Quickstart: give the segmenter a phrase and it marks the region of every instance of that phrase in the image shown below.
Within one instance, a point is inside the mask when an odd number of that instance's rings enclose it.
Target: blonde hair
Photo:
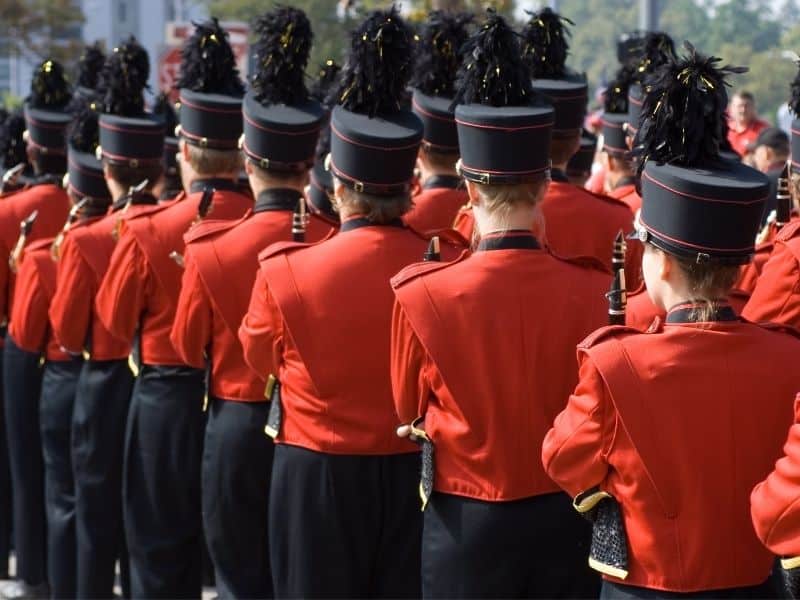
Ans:
[[[507,222],[512,211],[521,205],[537,208],[534,221],[536,232],[544,233],[544,221],[541,212],[537,209],[542,199],[545,186],[548,180],[546,176],[540,179],[532,182],[509,184],[487,184],[475,183],[483,205],[487,213],[491,213],[502,223]],[[477,246],[479,235],[477,228],[473,228],[473,246]]]
[[[231,173],[240,171],[243,164],[241,151],[237,150],[224,150],[209,148],[202,148],[192,144],[187,143],[188,151],[188,160],[193,170],[200,176],[210,176],[222,173]]]
[[[408,212],[413,205],[410,192],[388,196],[375,195],[356,191],[346,186],[342,186],[342,194],[341,203],[347,205],[353,213],[362,215],[372,223],[381,224],[386,224],[398,219]]]

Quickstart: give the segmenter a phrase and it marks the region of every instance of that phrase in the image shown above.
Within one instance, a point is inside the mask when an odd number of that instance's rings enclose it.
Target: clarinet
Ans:
[[[126,203],[120,211],[111,234],[115,242],[119,240],[123,220],[125,215],[134,201],[137,195],[139,195],[147,186],[149,182],[149,179],[145,179],[136,186],[131,186],[129,189]]]
[[[440,246],[440,241],[438,236],[431,237],[431,239],[425,253],[423,257],[423,261],[428,262],[432,261],[437,262],[441,261]]]
[[[60,259],[60,249],[67,232],[70,228],[78,219],[83,206],[88,203],[88,197],[86,197],[71,207],[68,217],[64,225],[52,244],[50,250],[52,260],[56,262]]]
[[[198,211],[196,216],[191,225],[193,227],[205,219],[213,210],[213,197],[215,190],[212,186],[208,186],[204,188],[202,196],[198,205]],[[185,261],[183,255],[177,251],[173,251],[168,255],[179,267],[184,268],[185,266]]]
[[[9,267],[11,271],[16,273],[18,265],[22,255],[27,239],[31,232],[35,221],[38,215],[38,210],[34,210],[27,218],[20,222],[20,235],[14,248],[9,258]]]
[[[776,201],[776,213],[775,224],[777,229],[781,229],[784,226],[791,220],[792,202],[792,198],[789,187],[789,168],[788,161],[778,179]]]
[[[301,243],[306,241],[306,232],[307,216],[305,199],[301,197],[298,201],[293,214],[292,225],[292,238],[294,242],[299,242]]]
[[[622,230],[616,236],[612,257],[612,268],[614,276],[610,290],[606,295],[609,302],[608,312],[610,325],[624,325],[626,312],[627,296],[624,267],[625,263],[626,244]]]

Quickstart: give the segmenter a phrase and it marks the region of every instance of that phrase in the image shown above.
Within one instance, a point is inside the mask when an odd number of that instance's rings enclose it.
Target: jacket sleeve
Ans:
[[[615,415],[604,382],[596,368],[585,353],[581,353],[578,385],[570,397],[566,407],[556,418],[553,426],[546,436],[542,447],[542,460],[546,471],[553,480],[573,497],[602,483],[606,478],[609,468],[607,460],[611,448]]]
[[[800,270],[796,256],[783,242],[776,242],[774,251],[764,266],[762,273],[758,280],[754,291],[744,308],[742,313],[745,318],[753,322],[772,322],[796,327],[800,326]]]
[[[10,250],[4,242],[0,239],[0,322],[2,322],[10,320],[10,307],[9,296],[11,292],[10,277],[10,270],[8,264],[10,254]]]
[[[16,294],[17,298],[14,308],[14,319],[11,328],[11,333],[14,340],[19,347],[29,352],[36,353],[44,351],[47,341],[47,332],[49,324],[47,313],[49,301],[42,285],[38,269],[34,260],[22,260],[17,276]]]
[[[794,557],[800,555],[800,396],[795,402],[795,422],[790,428],[788,438],[784,447],[784,456],[778,460],[773,471],[768,475],[766,479],[755,487],[751,495],[751,515],[756,533],[764,545],[777,555]]]
[[[129,341],[133,339],[141,314],[145,308],[150,282],[146,257],[131,233],[123,233],[111,257],[109,267],[99,288],[96,299],[96,312],[98,317],[109,332],[120,340]]]
[[[197,262],[188,246],[184,255],[185,263],[177,309],[170,336],[171,341],[177,353],[186,364],[196,368],[205,368],[205,351],[211,342],[212,332],[212,309],[205,286],[200,277]]]
[[[271,374],[278,375],[283,353],[283,343],[284,330],[283,319],[279,309],[269,290],[263,272],[260,268],[257,273],[248,309],[244,317],[238,333],[243,348],[245,360],[248,364],[257,374],[266,379]]]
[[[426,352],[410,324],[400,303],[395,300],[392,319],[391,350],[391,379],[396,412],[401,423],[407,424],[423,414],[426,408],[426,404],[432,390],[426,373],[430,362]]]
[[[64,240],[57,268],[56,289],[49,311],[53,333],[60,346],[72,354],[80,354],[84,347],[88,332],[91,313],[91,305],[94,299],[94,291],[91,283],[96,277],[80,252],[78,244],[68,235]]]

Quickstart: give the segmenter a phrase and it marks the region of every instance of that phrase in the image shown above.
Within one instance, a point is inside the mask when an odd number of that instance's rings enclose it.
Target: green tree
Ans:
[[[68,64],[76,60],[81,50],[80,29],[84,19],[77,0],[0,0],[0,40],[11,53],[30,57],[37,59],[54,58]]]

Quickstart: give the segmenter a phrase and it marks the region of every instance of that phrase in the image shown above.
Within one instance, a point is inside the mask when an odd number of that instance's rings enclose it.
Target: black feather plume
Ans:
[[[637,69],[639,80],[642,81],[648,74],[652,73],[671,60],[675,60],[677,55],[674,42],[670,36],[664,32],[648,32],[644,40],[642,47],[642,54]]]
[[[216,93],[240,97],[245,91],[241,80],[233,51],[228,41],[228,34],[220,25],[216,17],[203,23],[195,23],[195,30],[183,47],[180,74],[176,87],[183,88],[202,93]]]
[[[411,31],[399,14],[395,6],[388,10],[372,12],[361,25],[351,33],[351,48],[342,72],[340,86],[336,94],[338,103],[348,110],[373,117],[378,114],[392,114],[400,111],[407,93],[406,86],[410,75],[413,50]]]
[[[529,69],[521,59],[519,37],[501,16],[489,8],[486,21],[467,41],[462,50],[462,62],[456,78],[456,90],[453,105],[473,103],[496,106],[529,105],[534,99]]]
[[[641,126],[636,135],[634,154],[640,157],[642,167],[647,160],[676,163],[688,166],[699,165],[718,158],[724,134],[725,112],[728,102],[726,76],[746,72],[744,67],[718,66],[720,58],[700,55],[690,43],[685,42],[687,55],[679,59],[671,58],[648,78],[648,89],[644,99]]]
[[[78,72],[77,85],[84,88],[93,90],[97,87],[100,80],[100,76],[106,57],[101,45],[97,40],[94,44],[85,46],[78,62]]]
[[[81,98],[82,99],[74,101],[71,105],[73,109],[73,118],[70,124],[67,132],[69,145],[76,150],[87,153],[94,154],[99,142],[99,131],[97,105],[89,100]]]
[[[7,115],[0,125],[0,159],[2,159],[2,165],[5,169],[9,169],[21,163],[27,164],[26,145],[24,141],[23,136],[26,126],[23,114],[21,110],[16,110]]]
[[[132,35],[128,40],[114,49],[107,59],[103,68],[101,86],[103,90],[102,106],[105,113],[132,117],[144,115],[144,98],[143,93],[146,88],[150,70],[148,54]]]
[[[255,30],[259,38],[254,46],[255,72],[251,79],[251,83],[256,99],[264,105],[280,103],[290,105],[305,101],[309,94],[305,82],[305,70],[308,60],[313,38],[310,21],[302,10],[294,7],[279,6],[256,19]]]
[[[35,70],[31,83],[31,91],[27,100],[29,105],[33,108],[58,110],[63,109],[67,106],[71,98],[71,89],[66,79],[63,67],[59,62],[48,59],[41,63]]]
[[[324,105],[329,106],[331,93],[339,84],[341,70],[341,66],[332,59],[329,59],[320,66],[317,79],[313,82],[309,92],[312,97]]]
[[[427,22],[423,25],[416,54],[416,60],[410,84],[426,95],[450,98],[455,94],[455,78],[461,60],[460,51],[469,36],[468,25],[473,21],[473,15],[465,13],[461,14],[452,14],[436,9],[429,14]]]
[[[790,89],[789,109],[796,118],[800,118],[800,60],[797,61],[798,71],[794,79],[791,84]]]
[[[569,41],[570,31],[566,24],[575,25],[572,21],[553,12],[548,6],[540,11],[532,14],[530,19],[523,29],[522,34],[524,40],[522,46],[523,57],[531,70],[532,78],[561,79],[567,74],[566,61],[569,51]]]
[[[634,81],[635,69],[630,66],[623,65],[617,72],[613,80],[609,82],[604,94],[604,109],[605,113],[620,114],[628,113],[628,92],[631,84]]]
[[[167,137],[174,136],[174,132],[179,122],[174,106],[167,93],[162,91],[155,99],[152,109],[152,113],[158,117],[164,124]]]

